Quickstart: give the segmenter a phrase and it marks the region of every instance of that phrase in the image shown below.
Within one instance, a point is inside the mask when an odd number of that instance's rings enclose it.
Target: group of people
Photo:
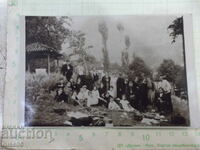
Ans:
[[[89,107],[94,106],[103,106],[111,110],[122,110],[131,111],[138,110],[141,112],[145,112],[148,110],[148,106],[151,106],[156,109],[160,112],[167,113],[171,113],[173,109],[172,107],[171,94],[171,87],[170,83],[166,80],[164,76],[160,76],[160,81],[155,82],[150,78],[143,75],[139,77],[136,76],[133,81],[129,79],[126,75],[122,73],[114,74],[110,74],[107,72],[103,75],[99,74],[94,68],[87,74],[84,73],[84,67],[80,65],[76,69],[71,65],[69,61],[66,61],[66,64],[62,65],[61,72],[66,78],[65,80],[61,80],[55,85],[54,90],[56,90],[56,94],[55,99],[59,102],[73,103],[75,105],[80,105]],[[74,76],[76,70],[76,78]]]

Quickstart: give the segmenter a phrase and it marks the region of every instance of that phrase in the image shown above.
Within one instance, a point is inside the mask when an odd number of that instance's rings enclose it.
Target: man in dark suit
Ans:
[[[118,78],[117,81],[117,97],[121,99],[124,91],[124,81],[125,81],[123,77],[122,78],[122,73],[120,73]]]
[[[66,64],[63,65],[61,69],[61,73],[65,76],[68,81],[70,81],[71,78],[73,74],[73,67],[70,63],[69,60],[66,60]]]

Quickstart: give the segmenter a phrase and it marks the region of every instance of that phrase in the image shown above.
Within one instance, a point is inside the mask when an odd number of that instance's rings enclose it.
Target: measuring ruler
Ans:
[[[134,129],[127,132],[128,131],[119,131],[117,132],[117,136],[122,138],[120,142],[119,140],[116,146],[117,149],[167,149],[183,149],[190,150],[195,149],[200,149],[200,129]]]
[[[83,149],[109,149],[114,150],[118,149],[127,150],[131,149],[132,150],[156,149],[167,150],[171,149],[190,150],[200,150],[200,129],[190,129],[186,128],[182,129],[178,128],[174,129],[170,128],[166,129],[162,128],[152,129],[143,129],[139,128],[135,129],[115,128],[76,128],[66,127],[48,128],[38,127],[36,128],[27,128],[15,129],[19,130],[12,133],[18,133],[18,137],[20,135],[19,132],[24,133],[24,137],[20,138],[20,137],[4,139],[3,145],[14,144],[21,144],[21,149],[29,148],[30,149],[41,149],[41,145],[43,148],[54,149],[80,148]],[[46,134],[45,130],[46,131],[50,132],[49,136],[44,136]],[[33,142],[39,143],[36,145],[32,145]],[[44,138],[40,138],[42,134]],[[29,133],[29,138],[27,134],[25,133]]]

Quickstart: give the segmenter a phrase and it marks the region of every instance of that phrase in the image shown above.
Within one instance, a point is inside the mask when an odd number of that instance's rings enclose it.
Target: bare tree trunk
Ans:
[[[107,45],[106,40],[103,40],[104,47],[103,50],[104,64],[104,69],[107,73],[109,70],[109,64],[110,64],[108,50],[107,49]]]

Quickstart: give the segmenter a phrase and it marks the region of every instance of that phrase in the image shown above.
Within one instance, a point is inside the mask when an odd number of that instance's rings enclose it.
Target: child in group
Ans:
[[[120,106],[114,101],[113,96],[112,98],[111,96],[110,101],[108,105],[108,109],[111,110],[121,110]]]
[[[83,85],[81,89],[80,90],[80,91],[77,96],[78,100],[82,103],[84,104],[82,105],[85,105],[88,97],[88,93],[87,86],[85,85]]]
[[[67,100],[65,99],[68,99],[66,95],[64,93],[64,85],[65,87],[64,80],[62,79],[60,79],[53,88],[52,90],[56,90],[55,100],[58,102],[63,102]]]
[[[74,106],[78,105],[82,106],[79,101],[77,96],[78,96],[77,92],[75,91],[74,91],[71,97],[72,103]]]
[[[104,103],[105,101],[104,105],[106,106],[107,109],[108,107],[108,105],[110,101],[111,96],[112,97],[109,92],[107,92],[103,95],[103,99],[105,100]]]
[[[93,96],[98,99],[100,96],[99,91],[98,91],[96,86],[95,85],[92,91]]]
[[[108,92],[111,97],[115,98],[115,92],[113,86],[111,84],[109,91]]]
[[[126,111],[134,111],[135,110],[130,104],[128,100],[126,100],[126,96],[124,95],[122,95],[122,99],[120,101],[121,104],[123,109]]]
[[[64,102],[68,103],[69,97],[69,95],[65,93],[64,89],[63,88],[59,88],[57,91],[57,95],[55,97],[56,101],[59,102],[63,103]]]
[[[88,91],[87,103],[87,107],[91,107],[90,106],[98,104],[98,98],[96,102],[95,99],[93,96],[92,91]]]
[[[64,79],[60,78],[62,79],[59,79],[59,80],[56,84],[51,87],[50,86],[50,90],[58,90],[60,88],[64,88],[65,84],[66,86],[66,81],[65,83]]]
[[[93,90],[88,92],[87,105],[88,107],[98,105],[100,97],[99,95],[99,91],[97,89],[95,85],[93,89]]]
[[[75,89],[73,90],[76,90],[77,93],[79,93],[82,86],[82,82],[80,76],[79,78],[78,76],[77,81],[75,85]]]

